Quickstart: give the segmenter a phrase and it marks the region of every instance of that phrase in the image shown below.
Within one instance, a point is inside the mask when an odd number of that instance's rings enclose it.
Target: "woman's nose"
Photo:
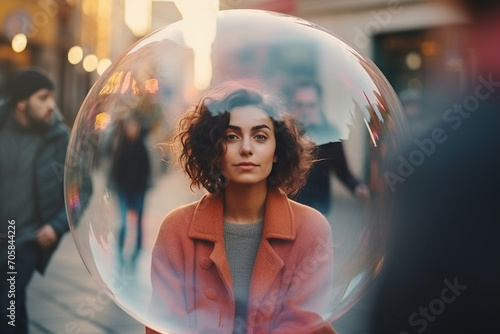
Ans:
[[[243,138],[240,150],[240,154],[245,155],[249,155],[253,154],[253,150],[251,145],[250,138]]]

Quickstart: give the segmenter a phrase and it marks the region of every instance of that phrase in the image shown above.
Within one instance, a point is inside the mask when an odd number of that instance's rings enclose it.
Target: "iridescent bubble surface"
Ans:
[[[342,315],[360,296],[379,271],[383,262],[388,231],[390,186],[384,176],[384,166],[391,155],[405,125],[400,104],[391,86],[374,64],[328,30],[301,19],[281,14],[252,10],[231,10],[218,12],[211,47],[196,56],[190,39],[187,44],[183,21],[176,22],[142,39],[134,45],[99,78],[82,104],[73,128],[66,161],[65,184],[67,207],[72,233],[82,258],[92,276],[120,307],[142,323],[159,331],[167,331],[169,326],[150,316],[148,305],[152,290],[150,274],[152,248],[164,216],[172,210],[201,198],[205,191],[191,191],[187,179],[164,144],[174,133],[176,120],[209,89],[231,82],[258,87],[266,94],[273,96],[303,125],[306,135],[318,145],[342,144],[345,168],[327,170],[326,183],[331,184],[330,195],[323,211],[331,227],[334,244],[334,281],[332,290],[323,292],[330,300],[330,307],[320,316],[330,321]],[[307,81],[318,82],[321,90],[314,101],[308,100],[307,88],[299,102],[292,87]],[[339,150],[335,149],[332,159],[339,159]]]

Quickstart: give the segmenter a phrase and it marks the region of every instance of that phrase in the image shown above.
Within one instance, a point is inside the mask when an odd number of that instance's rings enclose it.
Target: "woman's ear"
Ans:
[[[276,154],[275,154],[273,158],[273,163],[276,163],[278,160],[278,158]]]

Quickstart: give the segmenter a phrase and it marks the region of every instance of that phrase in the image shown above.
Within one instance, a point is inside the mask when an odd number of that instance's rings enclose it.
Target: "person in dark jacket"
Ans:
[[[316,81],[304,80],[297,83],[290,92],[290,106],[291,112],[298,120],[306,133],[316,144],[316,161],[309,174],[305,185],[295,199],[297,201],[315,208],[326,216],[330,211],[332,203],[330,181],[331,175],[333,171],[341,182],[359,199],[363,200],[369,197],[369,190],[367,186],[359,181],[351,172],[347,162],[342,142],[338,139],[339,135],[334,127],[330,125],[321,109],[322,89]]]
[[[69,131],[56,116],[55,87],[53,82],[43,70],[32,68],[16,74],[9,87],[9,98],[2,111],[0,122],[0,225],[1,229],[0,242],[0,275],[1,333],[28,333],[28,320],[25,304],[25,294],[26,288],[35,270],[43,274],[50,259],[62,236],[69,228],[66,215],[61,167],[64,163],[69,136]]]
[[[122,261],[126,241],[127,223],[127,215],[129,211],[133,212],[136,216],[136,239],[135,246],[132,253],[132,261],[135,262],[142,248],[142,220],[145,196],[150,179],[151,169],[148,150],[144,141],[144,132],[141,128],[141,122],[139,116],[135,115],[131,115],[121,123],[116,150],[113,159],[113,163],[111,173],[111,183],[117,192],[120,209],[120,226],[118,238],[118,243],[121,259]]]

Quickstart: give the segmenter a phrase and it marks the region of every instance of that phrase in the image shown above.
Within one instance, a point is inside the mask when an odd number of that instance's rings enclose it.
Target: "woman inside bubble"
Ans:
[[[163,221],[153,249],[151,274],[152,294],[148,312],[157,330],[181,333],[336,333],[325,319],[329,316],[333,269],[333,252],[331,229],[324,216],[314,209],[291,200],[287,196],[299,190],[313,161],[313,145],[302,136],[295,122],[254,89],[233,87],[229,90],[225,89],[204,98],[181,118],[177,134],[171,142],[177,144],[180,164],[191,181],[191,187],[203,187],[209,192],[200,200],[170,212]],[[148,327],[146,333],[158,333]]]

